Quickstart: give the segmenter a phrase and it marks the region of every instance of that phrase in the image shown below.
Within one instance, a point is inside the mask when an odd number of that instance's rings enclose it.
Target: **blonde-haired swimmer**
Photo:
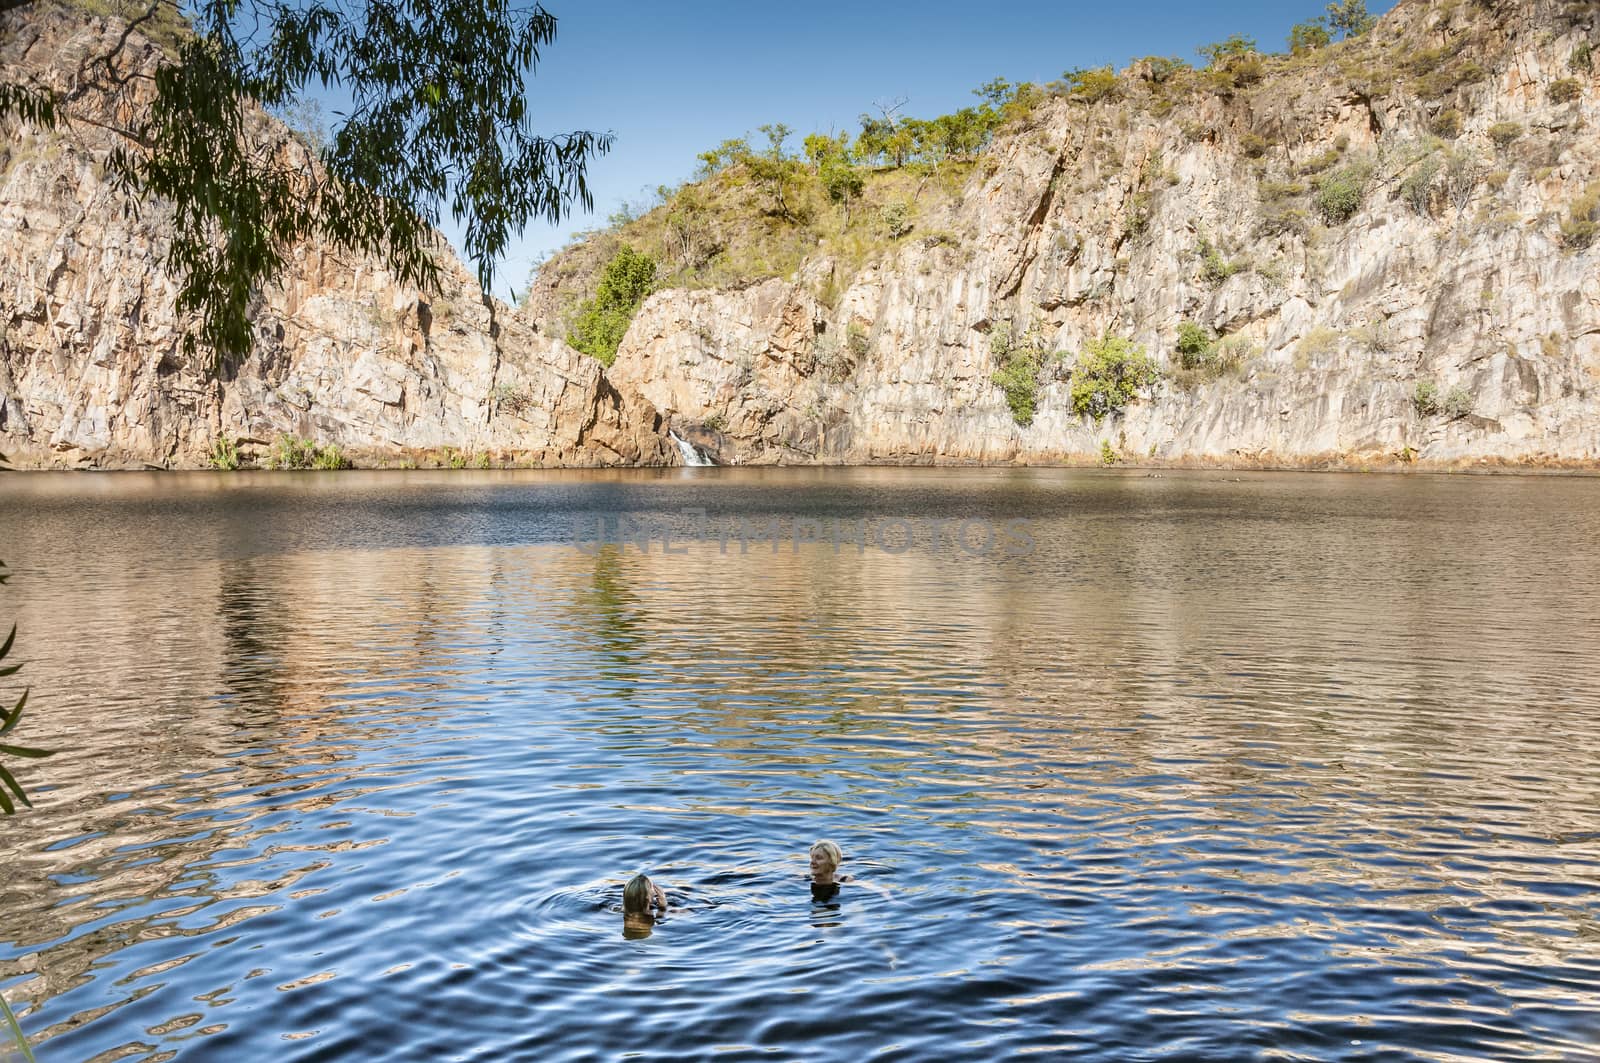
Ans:
[[[668,904],[667,897],[663,890],[643,873],[637,875],[626,884],[623,893],[623,904],[624,912],[630,914],[648,914],[653,909],[667,910]]]
[[[843,855],[839,845],[829,840],[823,839],[813,843],[809,851],[809,859],[812,884],[825,885],[850,881],[850,876],[836,876],[838,865],[843,861]]]
[[[832,900],[838,894],[839,884],[846,883],[875,892],[887,898],[892,896],[888,890],[868,882],[861,881],[853,876],[836,874],[837,868],[844,858],[840,847],[830,840],[822,839],[813,843],[809,850],[810,880],[813,900],[820,901]]]

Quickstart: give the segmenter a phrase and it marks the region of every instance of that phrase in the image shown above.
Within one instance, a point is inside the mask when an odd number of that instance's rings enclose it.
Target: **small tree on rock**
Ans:
[[[1327,6],[1328,15],[1327,19],[1329,26],[1335,31],[1342,33],[1345,39],[1362,35],[1370,31],[1376,23],[1376,18],[1368,13],[1365,0],[1338,0]]]

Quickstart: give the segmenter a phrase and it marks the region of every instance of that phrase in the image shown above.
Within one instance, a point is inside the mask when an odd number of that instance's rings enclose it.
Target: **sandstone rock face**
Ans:
[[[201,466],[217,439],[242,440],[246,454],[287,434],[336,445],[361,464],[438,459],[444,447],[476,459],[549,465],[659,464],[674,460],[661,419],[649,403],[607,381],[599,365],[499,306],[494,327],[478,286],[452,258],[441,293],[424,294],[394,282],[378,263],[317,246],[298,247],[280,284],[262,296],[255,315],[257,342],[252,356],[213,375],[181,354],[184,320],[175,310],[175,283],[164,269],[167,214],[158,203],[131,217],[126,199],[105,181],[103,162],[111,136],[94,124],[113,103],[92,89],[74,94],[66,127],[47,133],[12,122],[0,128],[0,450],[21,466]],[[109,54],[122,25],[35,4],[8,13],[0,25],[0,78],[28,77],[67,90],[84,57]],[[136,38],[122,60],[130,68],[154,69],[154,48]],[[279,137],[284,151],[304,151],[265,119],[263,135]]]
[[[394,283],[377,264],[320,247],[297,248],[289,274],[259,301],[255,354],[216,377],[184,359],[159,204],[132,218],[104,179],[94,91],[74,93],[75,120],[59,133],[0,126],[0,449],[26,464],[199,466],[218,438],[261,448],[281,433],[310,437],[371,463],[454,450],[540,464],[655,464],[681,461],[668,429],[725,463],[1036,462],[1124,459],[1267,464],[1421,462],[1591,465],[1600,461],[1600,239],[1585,241],[1576,223],[1600,195],[1600,90],[1591,53],[1600,42],[1600,7],[1557,0],[1403,0],[1369,37],[1274,67],[1264,81],[1193,87],[1177,98],[1154,91],[1151,63],[1126,73],[1122,98],[1093,103],[1050,97],[984,152],[958,198],[864,261],[821,242],[793,274],[736,287],[659,290],[643,304],[608,371],[561,343],[563,317],[585,293],[581,251],[556,259],[521,310],[490,315],[474,282],[456,267],[442,293],[423,295]],[[28,7],[4,15],[0,65],[65,89],[119,27]],[[1072,411],[1076,356],[1106,334],[1140,343],[1167,374],[1124,410],[1099,421]],[[1047,356],[1031,424],[1018,425],[995,378],[1001,336],[1032,337]],[[1225,355],[1185,369],[1175,345],[1182,322],[1210,329]],[[1318,187],[1331,175],[1366,169],[1371,175],[1351,213],[1329,209]],[[156,58],[147,44],[125,60],[148,68]]]
[[[1091,105],[1052,98],[1027,129],[997,141],[934,236],[908,235],[881,259],[845,279],[832,306],[818,301],[833,267],[825,245],[796,275],[733,291],[658,291],[635,318],[609,376],[656,405],[678,431],[728,462],[967,462],[1085,460],[1110,449],[1126,458],[1262,463],[1405,461],[1585,464],[1600,461],[1600,255],[1562,229],[1600,174],[1600,85],[1578,57],[1600,38],[1600,8],[1541,0],[1485,4],[1407,0],[1363,42],[1239,92],[1199,94],[1164,113],[1131,99]],[[1071,412],[1072,353],[1106,333],[1133,338],[1172,372],[1142,400],[1101,422]],[[996,383],[992,336],[1003,325],[1016,335],[1035,328],[1049,351],[1069,352],[1044,375],[1032,424],[1019,427]],[[1228,372],[1181,372],[1173,343],[1186,320],[1225,336],[1239,364]],[[1318,176],[1357,164],[1373,168],[1362,204],[1348,220],[1326,216],[1317,197]],[[1443,93],[1411,90],[1434,67],[1467,71]],[[1411,73],[1379,92],[1361,82],[1405,73]],[[1453,400],[1431,410],[1417,389]],[[1509,122],[1522,132],[1503,144]]]

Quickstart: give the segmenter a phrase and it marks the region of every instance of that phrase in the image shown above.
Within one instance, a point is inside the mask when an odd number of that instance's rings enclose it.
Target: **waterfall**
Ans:
[[[701,453],[694,445],[679,437],[669,429],[669,436],[678,448],[683,459],[684,465],[694,467],[714,466],[716,463]]]

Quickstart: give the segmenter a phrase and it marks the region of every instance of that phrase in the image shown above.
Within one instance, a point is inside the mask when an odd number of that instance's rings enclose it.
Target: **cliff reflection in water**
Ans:
[[[956,1052],[968,1018],[1009,1030],[994,1051],[1048,1048],[1065,1012],[1102,1052],[1181,1041],[1219,1050],[1252,1028],[1305,1052],[1349,1041],[1506,1054],[1569,1051],[1589,1040],[1600,972],[1599,686],[1594,598],[1600,563],[1582,544],[1600,508],[1594,483],[1198,476],[1152,480],[1082,473],[837,471],[833,475],[719,472],[716,479],[495,477],[184,482],[131,477],[98,500],[30,480],[0,513],[26,676],[36,689],[29,741],[64,751],[28,771],[39,810],[4,823],[0,983],[52,1057],[281,1051],[430,1056],[464,1044],[502,1056],[560,1044],[570,1054],[705,1048],[704,1034],[792,1051],[821,1038],[843,1053],[893,1040]],[[696,504],[731,513],[972,515],[1031,520],[1038,550],[1024,558],[797,548],[577,551],[558,529],[572,512],[671,512]],[[852,871],[891,886],[900,903],[868,909],[845,896],[818,926],[798,885],[804,845],[820,833],[844,837]],[[623,942],[611,904],[624,877],[646,866],[685,899],[646,939]],[[794,1003],[806,1034],[767,1026],[771,987],[803,974],[821,955],[841,976]],[[653,997],[617,993],[642,963],[660,980]],[[906,1000],[962,1002],[905,1027]],[[826,1031],[846,1006],[861,1024]]]

